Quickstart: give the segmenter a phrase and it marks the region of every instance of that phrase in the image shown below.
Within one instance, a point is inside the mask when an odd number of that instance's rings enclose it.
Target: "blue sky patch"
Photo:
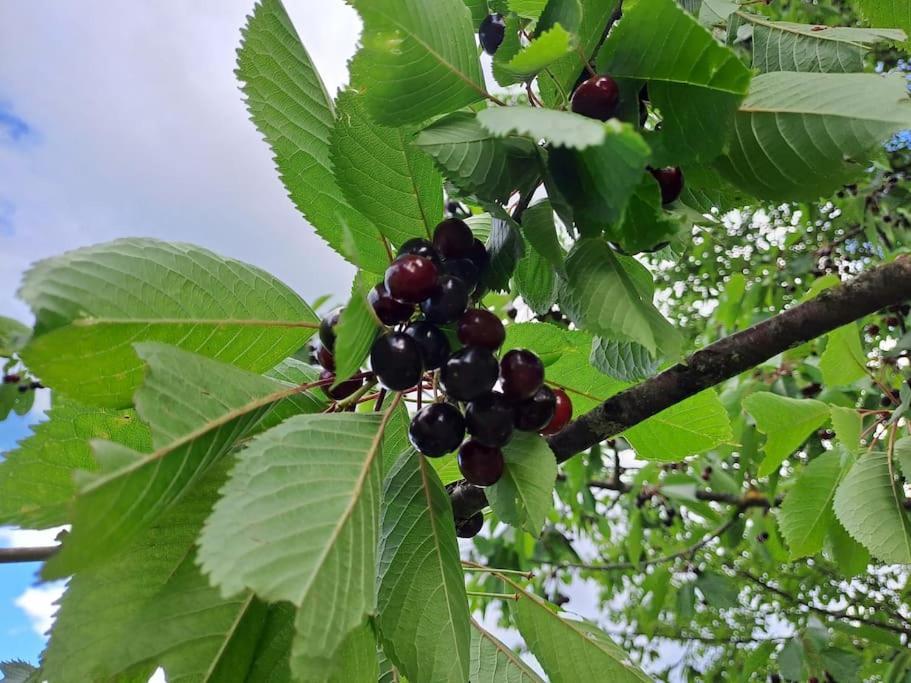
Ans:
[[[36,135],[35,129],[25,120],[19,116],[13,113],[12,108],[7,102],[0,102],[0,142],[15,144],[21,144],[33,139]]]

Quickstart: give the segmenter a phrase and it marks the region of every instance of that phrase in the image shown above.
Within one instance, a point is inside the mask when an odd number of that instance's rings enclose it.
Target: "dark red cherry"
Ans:
[[[335,328],[339,321],[343,308],[342,306],[334,309],[321,319],[319,330],[319,338],[325,348],[333,352],[336,337],[335,332]]]
[[[670,204],[677,200],[682,192],[684,187],[684,177],[680,167],[666,167],[657,169],[653,168],[650,171],[657,181],[660,187],[663,204]]]
[[[502,345],[505,339],[505,329],[499,318],[490,311],[483,309],[469,309],[460,317],[457,328],[457,336],[462,343],[467,346],[476,346],[495,351]]]
[[[439,223],[434,230],[433,241],[433,246],[443,258],[448,259],[466,258],[472,250],[475,237],[468,225],[462,220],[455,218],[448,218]]]
[[[458,278],[464,282],[469,294],[474,292],[479,282],[480,274],[477,267],[470,258],[463,258],[461,259],[451,259],[446,261],[443,265],[443,272]]]
[[[368,294],[368,301],[379,319],[383,324],[391,326],[408,320],[414,312],[414,305],[398,301],[390,296],[383,283],[378,283]]]
[[[409,429],[409,439],[416,450],[429,457],[440,457],[457,449],[463,440],[465,433],[465,424],[463,416],[457,407],[449,403],[434,403],[424,408],[415,415],[411,422]]]
[[[468,539],[475,537],[482,530],[484,519],[483,514],[479,512],[466,520],[462,520],[456,523],[456,532],[458,537]]]
[[[615,80],[609,76],[604,75],[591,77],[580,85],[573,94],[571,104],[572,111],[587,117],[605,121],[616,116],[619,110],[620,98],[620,92],[619,87]]]
[[[412,323],[404,330],[405,334],[413,338],[417,343],[420,349],[424,370],[435,370],[441,367],[446,361],[450,354],[451,348],[448,337],[439,327],[426,321],[417,321]]]
[[[476,440],[472,439],[465,442],[458,451],[458,465],[463,476],[468,482],[477,486],[491,486],[499,480],[503,473],[505,464],[502,452],[499,448],[485,446]]]
[[[322,391],[332,400],[339,401],[349,397],[362,387],[364,382],[364,378],[352,379],[343,382],[334,388],[331,387],[336,378],[335,373],[325,368],[319,375],[320,381],[329,380],[332,381],[322,386]]]
[[[414,238],[405,242],[398,250],[398,256],[409,255],[415,255],[430,259],[440,268],[442,261],[440,255],[429,240],[421,238]]]
[[[467,257],[469,259],[474,263],[478,270],[479,276],[483,276],[483,275],[490,263],[490,257],[485,245],[479,239],[475,238],[470,251]]]
[[[21,380],[21,376],[18,374],[9,374],[3,376],[3,384],[18,384]]]
[[[479,28],[479,40],[484,51],[491,55],[495,54],[497,50],[504,40],[505,34],[506,22],[504,18],[501,14],[490,14],[482,22]]]
[[[476,440],[486,446],[493,447],[501,447],[506,445],[512,437],[513,429],[513,405],[500,392],[490,392],[468,403],[465,412],[465,419],[467,431]]]
[[[430,296],[437,290],[439,271],[435,264],[428,258],[407,254],[398,258],[387,269],[385,273],[385,286],[389,294],[394,298],[400,301],[410,303],[419,303]]]
[[[573,409],[571,400],[564,390],[558,388],[553,390],[556,401],[554,416],[544,429],[540,430],[542,434],[547,435],[555,434],[563,429],[571,420]]]
[[[530,351],[522,349],[515,349],[506,353],[501,362],[500,376],[503,381],[503,393],[514,402],[532,397],[542,385],[544,380],[544,366],[540,359]]]
[[[532,397],[514,405],[514,413],[515,427],[521,431],[538,432],[547,427],[555,415],[556,407],[556,398],[554,393],[548,386],[542,386]]]
[[[458,319],[467,308],[469,299],[469,292],[465,283],[460,279],[451,275],[443,275],[439,280],[439,287],[435,293],[421,303],[421,309],[426,319],[434,324],[445,324],[453,322]]]
[[[489,350],[477,347],[465,347],[452,354],[442,368],[440,378],[444,389],[451,398],[460,401],[470,401],[490,391],[496,383],[498,372],[497,360]]]
[[[392,333],[380,337],[374,342],[370,356],[372,369],[381,383],[388,389],[396,391],[403,391],[417,385],[423,372],[422,360],[419,347],[416,341],[404,333]]]
[[[317,351],[317,360],[322,367],[332,372],[335,372],[335,363],[333,354],[324,346],[320,344]]]

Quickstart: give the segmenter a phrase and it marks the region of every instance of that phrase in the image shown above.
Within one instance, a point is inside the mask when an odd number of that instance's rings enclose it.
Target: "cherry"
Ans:
[[[18,384],[21,380],[21,376],[18,374],[9,374],[3,376],[3,384]]]
[[[465,420],[457,407],[449,403],[434,403],[424,408],[415,415],[411,422],[409,429],[409,437],[412,444],[419,452],[429,457],[439,457],[456,450],[464,438],[465,430]]]
[[[572,401],[563,389],[554,389],[553,391],[556,401],[555,413],[552,419],[545,428],[541,430],[541,434],[548,435],[555,434],[563,429],[569,422],[572,416]]]
[[[412,303],[418,303],[432,295],[437,290],[439,270],[430,259],[420,256],[407,254],[398,258],[387,269],[385,273],[385,286],[388,292],[393,298],[403,302]]]
[[[452,275],[443,275],[439,280],[439,287],[435,293],[421,303],[421,309],[426,319],[432,323],[441,324],[450,323],[458,319],[468,306],[469,296],[468,288],[462,280]]]
[[[684,179],[682,171],[679,167],[665,167],[660,169],[650,168],[651,173],[657,181],[660,187],[663,204],[670,204],[677,200],[682,192],[684,187]]]
[[[443,272],[458,278],[464,282],[469,294],[475,291],[479,282],[480,276],[479,270],[473,261],[469,258],[464,258],[460,259],[451,259],[446,261],[443,265]]]
[[[439,223],[434,230],[433,239],[433,245],[443,258],[454,259],[467,257],[472,251],[474,244],[474,236],[469,226],[463,221],[457,218],[448,218]]]
[[[398,256],[409,255],[415,255],[430,259],[439,267],[442,263],[440,255],[429,240],[421,238],[412,238],[404,243],[398,250]]]
[[[499,480],[503,473],[505,464],[502,452],[499,448],[485,446],[476,440],[472,439],[465,442],[458,451],[458,465],[463,476],[468,482],[477,486],[491,486]]]
[[[489,55],[494,55],[502,43],[505,36],[506,21],[501,14],[490,14],[482,22],[479,28],[479,40],[482,47]]]
[[[456,523],[456,532],[458,537],[468,539],[472,538],[478,534],[483,527],[484,519],[483,514],[479,512],[475,514],[467,520],[463,520]]]
[[[383,324],[391,326],[408,320],[414,312],[414,305],[401,302],[391,297],[383,283],[378,283],[368,294],[368,301],[379,319]]]
[[[541,386],[532,397],[514,405],[514,419],[515,427],[521,431],[538,432],[545,428],[553,418],[556,410],[556,398],[553,391],[548,386]]]
[[[620,92],[619,87],[615,80],[609,76],[604,75],[600,76],[594,76],[583,82],[575,91],[572,97],[571,106],[573,112],[587,117],[606,121],[616,116],[618,112],[620,101]]]
[[[490,263],[490,257],[486,247],[479,239],[475,238],[473,241],[472,247],[467,256],[475,265],[477,267],[479,275],[483,275]]]
[[[450,355],[451,349],[448,337],[440,328],[426,321],[418,321],[411,323],[403,332],[414,339],[419,347],[423,364],[424,370],[435,370],[442,366]]]
[[[336,379],[335,373],[328,369],[324,369],[319,376],[320,381],[330,380],[321,387],[326,396],[332,400],[339,401],[349,397],[362,387],[364,382],[363,378],[351,379],[343,382],[334,388],[332,386]]]
[[[502,323],[496,315],[485,309],[469,309],[460,317],[457,328],[457,335],[460,341],[467,346],[477,346],[494,351],[502,345],[505,339],[505,329]]]
[[[440,378],[444,389],[449,396],[459,401],[470,401],[490,391],[496,383],[498,372],[497,360],[489,350],[477,347],[467,346],[452,354],[442,368]]]
[[[372,369],[381,383],[387,388],[394,391],[403,391],[416,385],[420,379],[423,371],[420,349],[416,341],[404,333],[392,333],[380,337],[374,342],[370,355]]]
[[[336,337],[335,332],[335,328],[339,320],[344,307],[339,307],[329,312],[326,316],[321,319],[319,330],[319,338],[325,348],[331,351],[333,351]]]
[[[513,429],[513,406],[500,392],[492,392],[479,397],[468,404],[465,411],[465,420],[468,433],[478,442],[489,447],[501,447],[507,444],[512,437]]]
[[[522,349],[515,349],[506,353],[501,362],[500,376],[503,381],[503,391],[506,396],[514,401],[526,399],[534,395],[544,382],[544,366],[540,359],[532,352]]]
[[[317,360],[322,367],[329,371],[334,372],[335,368],[334,356],[324,345],[319,345],[317,353]]]

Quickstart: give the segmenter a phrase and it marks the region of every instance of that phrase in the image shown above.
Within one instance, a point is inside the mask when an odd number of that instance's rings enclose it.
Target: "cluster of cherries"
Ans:
[[[44,388],[40,381],[32,381],[23,383],[23,378],[18,374],[7,374],[2,377],[2,383],[6,385],[13,384],[18,384],[18,389],[19,393],[25,393],[39,389]]]
[[[606,121],[619,115],[621,108],[621,95],[619,85],[610,75],[595,75],[585,80],[581,79],[574,91],[571,100],[571,108],[573,112],[591,118]],[[660,186],[663,205],[670,204],[677,200],[683,191],[684,180],[680,167],[655,168],[649,167],[650,171]],[[480,43],[485,52],[491,55],[495,54],[505,38],[506,24],[505,18],[500,14],[490,14],[481,23],[478,33]],[[642,89],[640,108],[643,113],[648,113],[644,102],[647,98],[647,87]],[[645,117],[640,122],[644,123]]]

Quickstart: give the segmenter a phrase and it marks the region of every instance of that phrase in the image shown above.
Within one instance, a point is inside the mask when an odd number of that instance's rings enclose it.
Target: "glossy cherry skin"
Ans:
[[[461,473],[468,482],[477,486],[490,486],[496,483],[502,475],[505,467],[505,463],[502,451],[498,448],[493,448],[485,446],[476,440],[472,439],[465,442],[458,451],[458,464]]]
[[[488,447],[503,447],[511,440],[513,432],[513,405],[500,392],[492,392],[481,396],[467,404],[465,412],[465,420],[467,431],[475,440]]]
[[[470,401],[490,391],[497,382],[498,368],[497,360],[489,350],[477,347],[465,347],[452,354],[442,368],[440,377],[443,388],[450,397],[459,401]]]
[[[516,428],[522,431],[533,432],[539,432],[550,424],[556,412],[556,397],[553,391],[546,386],[542,386],[531,398],[519,402],[514,405],[514,423]]]
[[[321,319],[319,330],[319,338],[323,346],[333,352],[336,337],[335,332],[335,328],[339,320],[344,307],[338,307],[329,312],[326,316]]]
[[[456,523],[456,533],[459,538],[469,539],[478,535],[483,527],[484,518],[482,513],[476,513],[468,519]]]
[[[426,319],[434,324],[445,324],[453,322],[458,319],[467,308],[469,300],[469,292],[465,283],[460,279],[452,275],[443,275],[439,280],[439,287],[435,293],[421,303],[421,309]]]
[[[410,254],[398,258],[386,270],[384,283],[387,290],[394,299],[404,302],[417,304],[429,297],[437,290],[439,271],[433,261],[427,258]]]
[[[457,218],[448,218],[438,224],[434,230],[433,239],[433,246],[444,259],[466,258],[471,252],[475,238],[468,225],[463,221]]]
[[[407,321],[412,315],[415,309],[414,305],[398,301],[389,295],[388,291],[383,283],[378,283],[368,294],[368,301],[379,319],[384,324],[389,326]]]
[[[373,345],[370,356],[372,369],[381,383],[387,388],[394,391],[403,391],[417,385],[423,372],[423,366],[419,346],[411,337],[403,333],[391,333],[378,338]]]
[[[480,278],[482,277],[490,262],[490,257],[486,247],[479,239],[475,238],[470,251],[467,257],[474,263],[478,270]]]
[[[351,379],[343,382],[333,389],[332,384],[328,383],[322,386],[323,392],[332,400],[339,401],[349,397],[362,387],[364,382],[363,378]],[[334,383],[336,377],[334,373],[328,369],[324,369],[319,376],[320,381],[330,380]]]
[[[451,348],[448,337],[438,326],[426,321],[417,321],[412,323],[404,330],[405,334],[413,338],[419,346],[423,364],[424,370],[435,370],[439,368],[445,363],[451,352]]]
[[[661,189],[662,203],[667,204],[672,203],[678,199],[682,192],[684,187],[684,177],[680,167],[666,167],[657,169],[653,168],[650,171],[657,181]]]
[[[424,408],[415,415],[411,422],[409,429],[409,439],[416,450],[429,457],[440,457],[457,449],[463,440],[465,433],[465,424],[463,416],[457,407],[449,403],[434,403]]]
[[[335,363],[333,354],[324,346],[320,344],[317,351],[317,360],[322,367],[331,372],[335,372]]]
[[[443,265],[443,272],[458,278],[464,282],[469,293],[470,294],[474,292],[479,282],[480,274],[476,265],[470,258],[462,258],[460,259],[449,259]]]
[[[503,16],[499,14],[490,14],[482,22],[479,28],[479,40],[484,51],[491,55],[495,54],[498,49],[504,40],[505,34],[506,22]]]
[[[502,345],[505,339],[505,329],[502,323],[496,315],[485,309],[469,309],[460,317],[457,328],[457,336],[462,343],[467,346],[476,346],[495,351]]]
[[[397,254],[398,256],[409,255],[415,255],[430,259],[440,268],[442,261],[440,255],[429,240],[421,238],[412,238],[404,243],[399,249]]]
[[[554,396],[556,400],[556,404],[554,416],[544,429],[540,430],[542,435],[552,435],[562,430],[571,420],[573,409],[571,400],[564,390],[558,388],[553,390]]]
[[[501,361],[500,375],[502,380],[503,393],[510,399],[514,401],[519,401],[529,398],[534,395],[543,384],[544,380],[544,366],[540,359],[530,351],[522,349],[515,349],[506,353]]]
[[[620,92],[619,87],[615,80],[609,76],[603,75],[589,78],[576,89],[572,97],[571,105],[572,111],[590,118],[606,121],[616,116],[619,110],[620,98]]]

